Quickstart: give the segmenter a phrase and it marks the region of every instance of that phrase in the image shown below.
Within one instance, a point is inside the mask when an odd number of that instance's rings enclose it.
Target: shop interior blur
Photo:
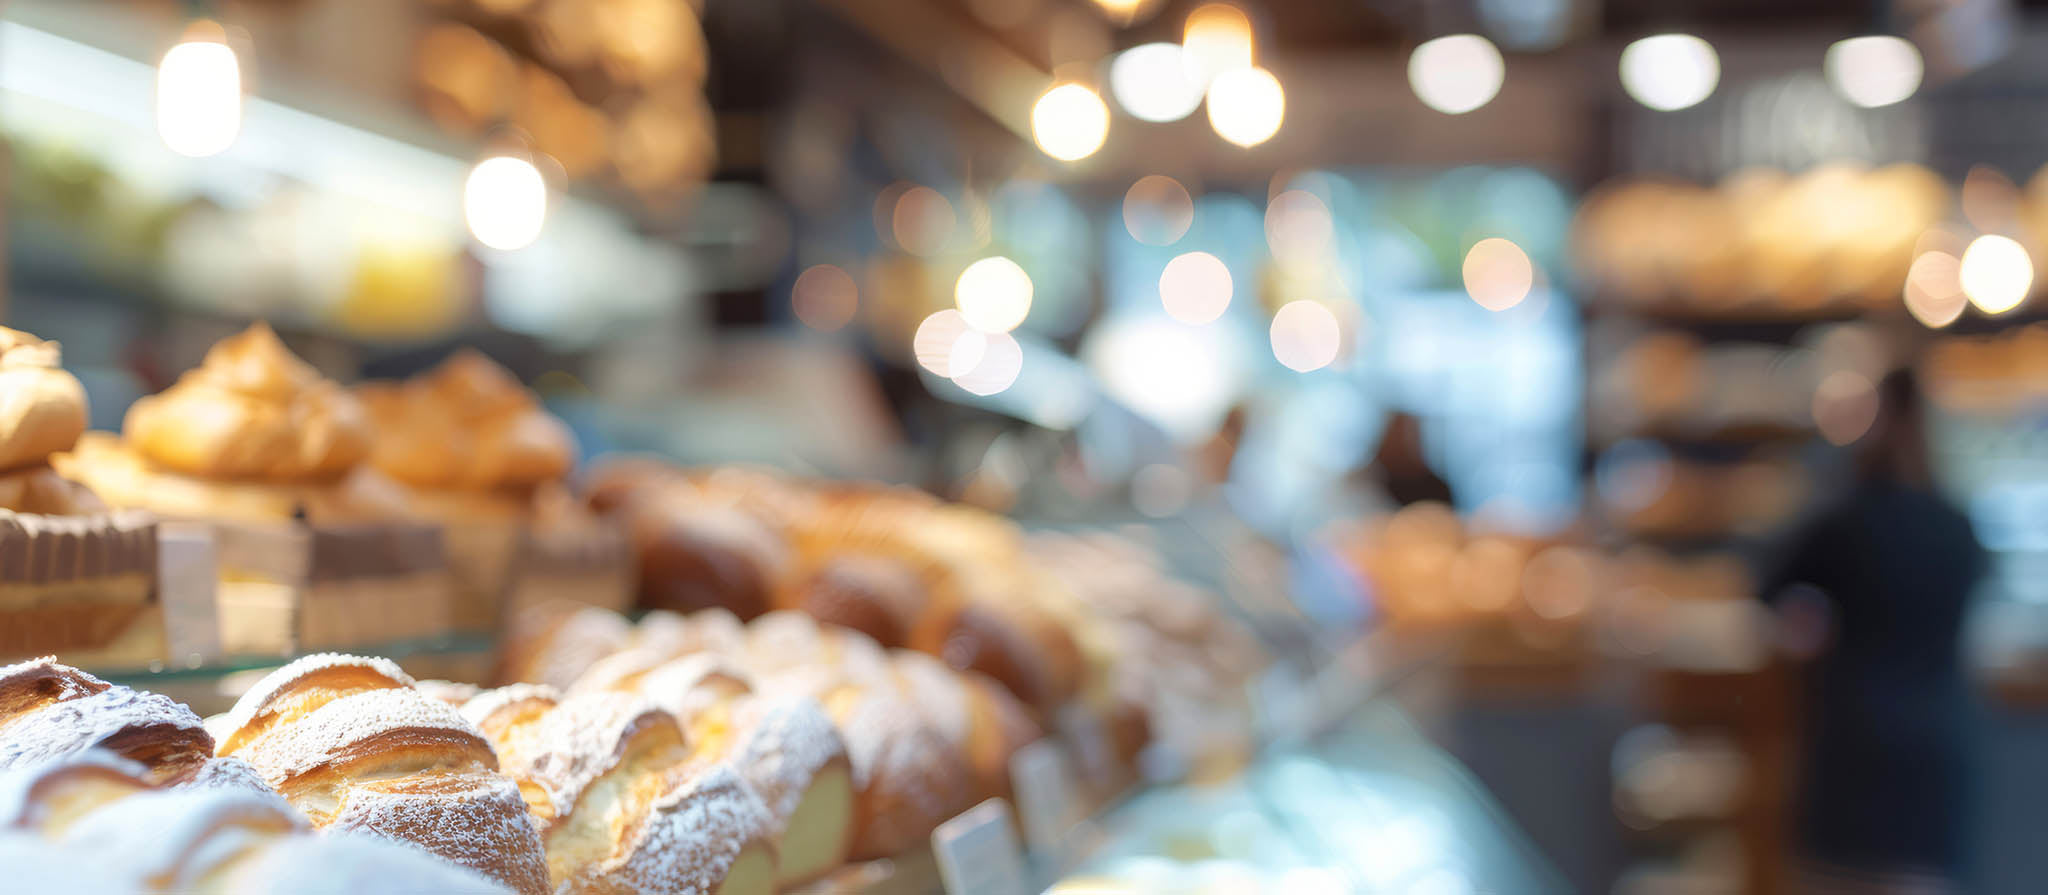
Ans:
[[[392,659],[420,681],[624,691],[660,677],[620,657],[713,650],[702,612],[732,613],[742,639],[807,613],[804,663],[853,652],[845,636],[1001,687],[1011,742],[952,800],[801,875],[806,891],[1558,893],[1685,895],[1819,891],[1814,872],[1901,874],[1944,892],[2026,893],[2048,874],[2048,503],[2048,165],[2048,4],[2028,0],[17,0],[0,6],[0,324],[19,332],[0,362],[76,377],[87,429],[18,462],[98,495],[69,513],[148,521],[148,646],[105,652],[106,629],[37,621],[57,604],[0,600],[0,664],[41,657],[244,724],[287,660],[325,650]],[[1928,856],[1864,866],[1826,848],[1830,812],[1917,802],[1858,801],[1853,773],[1893,732],[1944,757],[1916,783],[1949,832]],[[980,884],[936,838],[999,795],[1021,869]],[[1925,441],[1924,467],[1890,529],[1862,502],[1885,446]],[[66,575],[7,558],[55,529],[0,523],[0,596]],[[1876,609],[1793,572],[1823,564],[1839,584],[1903,567]],[[754,650],[740,666],[759,684],[800,663]],[[207,723],[222,757],[264,735]],[[839,717],[861,789],[881,777]],[[484,746],[514,779],[527,742]],[[278,549],[312,557],[251,587]],[[2,391],[0,425],[44,424]],[[13,516],[67,515],[19,498]]]

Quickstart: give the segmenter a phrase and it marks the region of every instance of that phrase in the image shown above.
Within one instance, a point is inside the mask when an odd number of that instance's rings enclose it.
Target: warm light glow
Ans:
[[[1110,67],[1110,89],[1118,104],[1132,116],[1148,122],[1168,122],[1185,118],[1200,105],[1204,93],[1203,84],[1191,78],[1182,46],[1161,42],[1136,46],[1117,55]]]
[[[1033,139],[1045,154],[1064,161],[1075,161],[1093,155],[1105,142],[1109,125],[1109,113],[1100,96],[1087,86],[1076,83],[1065,83],[1053,87],[1040,97],[1032,112]]]
[[[1646,37],[1629,44],[1620,57],[1620,76],[1625,90],[1640,103],[1652,109],[1668,111],[1689,107],[1702,101],[1712,94],[1718,83],[1720,68],[1716,52],[1708,42],[1693,35],[1672,33]]]
[[[974,262],[963,271],[956,282],[955,296],[956,304],[970,326],[984,333],[1001,333],[1014,329],[1027,318],[1032,304],[1033,284],[1026,272],[1011,259],[1000,256],[992,256]]]
[[[807,269],[793,283],[791,294],[792,309],[797,318],[808,327],[823,332],[836,332],[852,320],[858,305],[858,288],[852,276],[838,266],[820,263]]]
[[[1823,379],[1816,389],[1812,401],[1812,411],[1816,425],[1825,439],[1836,445],[1846,445],[1862,437],[1874,422],[1879,409],[1877,396],[1870,380],[1860,373],[1849,370],[1836,370]]]
[[[1987,314],[2001,314],[2012,310],[2024,302],[2031,288],[2034,274],[2032,263],[2024,247],[2011,238],[1999,235],[1982,235],[1971,242],[1960,259],[1958,278],[1961,290],[1971,303]]]
[[[1518,305],[1527,297],[1534,283],[1534,268],[1526,253],[1512,241],[1502,238],[1486,238],[1473,245],[1464,258],[1462,269],[1463,282],[1468,293],[1476,303],[1490,311],[1503,311]]]
[[[1427,41],[1416,48],[1409,61],[1408,78],[1417,96],[1432,109],[1449,114],[1462,114],[1482,107],[1497,95],[1504,80],[1504,60],[1495,45],[1484,37],[1473,34],[1456,34]]]
[[[914,186],[901,193],[894,203],[890,217],[890,234],[901,248],[910,253],[925,256],[939,254],[953,237],[959,219],[950,201],[939,191],[927,186]]]
[[[1194,211],[1192,199],[1185,187],[1172,178],[1162,175],[1149,175],[1137,180],[1126,193],[1123,204],[1123,217],[1127,230],[1133,238],[1142,243],[1159,246],[1170,245],[1184,236],[1192,224]]]
[[[975,343],[973,352],[955,351],[953,370],[966,369],[949,378],[962,389],[980,396],[994,395],[1007,389],[1015,382],[1021,371],[1023,357],[1021,345],[1008,333],[980,333],[971,331],[960,338],[961,343]]]
[[[1341,337],[1338,320],[1329,309],[1314,301],[1298,300],[1284,305],[1275,313],[1269,332],[1270,342],[1276,358],[1282,365],[1299,372],[1308,372],[1327,366],[1335,360],[1340,350]]]
[[[1275,258],[1287,263],[1306,264],[1325,260],[1334,242],[1334,222],[1328,206],[1313,193],[1297,189],[1280,193],[1269,202],[1264,219],[1264,228],[1269,249]]]
[[[1917,256],[1909,269],[1904,289],[1904,302],[1910,314],[1925,326],[1937,329],[1947,326],[1958,319],[1968,304],[1960,283],[1960,261],[1955,255],[1934,249]]]
[[[464,210],[468,226],[479,242],[491,248],[507,251],[523,248],[537,239],[545,221],[548,202],[546,184],[539,170],[529,160],[510,156],[496,156],[480,161],[467,178],[464,191]]]
[[[1267,141],[1277,133],[1284,119],[1285,99],[1281,84],[1271,73],[1262,68],[1250,67],[1224,72],[1212,81],[1207,94],[1208,114],[1213,129],[1226,140],[1243,147],[1250,147]]]
[[[223,42],[195,39],[174,45],[163,57],[157,75],[156,120],[160,136],[168,148],[184,156],[201,157],[215,155],[231,147],[239,133],[242,101],[240,73],[236,53]]]
[[[1214,255],[1204,252],[1191,252],[1176,257],[1167,263],[1158,282],[1163,306],[1169,315],[1180,322],[1197,325],[1213,322],[1227,309],[1232,297],[1233,283],[1227,266]]]
[[[958,310],[942,309],[927,316],[919,325],[912,339],[913,353],[918,364],[935,375],[950,378],[957,373],[964,374],[970,371],[986,352],[986,340],[983,334],[973,328]],[[955,360],[964,362],[956,367]]]
[[[1253,60],[1253,34],[1250,21],[1242,10],[1228,4],[1212,3],[1200,7],[1191,12],[1185,25],[1183,41],[1186,72],[1196,84],[1206,85],[1225,72],[1251,67]]]
[[[1865,107],[1881,107],[1899,102],[1911,96],[1920,86],[1924,73],[1923,57],[1911,42],[1895,36],[1875,35],[1852,38],[1836,42],[1828,50],[1824,59],[1824,70],[1828,79],[1837,91],[1854,104]]]

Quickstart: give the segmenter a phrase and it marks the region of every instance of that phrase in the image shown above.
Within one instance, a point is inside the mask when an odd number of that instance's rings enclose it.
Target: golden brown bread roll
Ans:
[[[916,572],[902,563],[883,557],[851,553],[828,558],[797,587],[787,602],[821,621],[864,633],[883,646],[905,646],[929,598]]]
[[[35,838],[41,862],[71,867],[84,863],[105,871],[104,877],[63,877],[29,885],[32,891],[167,892],[225,895],[318,891],[344,895],[379,895],[400,890],[505,895],[507,890],[470,872],[406,847],[365,838],[309,835],[304,820],[273,793],[266,796],[231,790],[159,790],[143,781],[141,766],[97,752],[0,776],[0,829]],[[10,882],[22,882],[21,867],[10,867]]]
[[[81,516],[106,512],[106,505],[85,486],[61,477],[50,466],[38,465],[0,473],[0,508],[18,513],[63,516]]]
[[[642,892],[767,893],[774,891],[774,852],[769,840],[767,808],[730,768],[720,764],[690,767],[691,750],[676,719],[641,698],[620,692],[586,692],[564,697],[545,687],[521,685],[483,693],[464,706],[463,713],[492,737],[542,830],[557,893],[638,893]]]
[[[368,457],[371,427],[358,401],[290,352],[267,325],[259,323],[212,346],[201,363],[164,392],[137,400],[124,419],[124,436],[144,458],[169,470],[208,479],[243,479],[280,482],[315,481],[336,478]]]
[[[60,345],[18,330],[0,327],[0,471],[42,463],[51,453],[68,449],[85,429],[87,417],[86,395],[79,381],[60,367]]]
[[[498,760],[489,743],[452,707],[416,692],[411,678],[388,660],[320,653],[294,662],[265,677],[239,700],[227,719],[219,753],[248,761],[319,829],[362,832],[410,843],[528,895],[549,891],[546,855],[516,784],[497,772]]]
[[[756,519],[734,508],[708,505],[678,496],[632,504],[623,517],[641,564],[641,605],[648,608],[684,612],[720,607],[749,620],[773,608],[774,596],[787,564],[786,549],[775,533]]]
[[[97,748],[140,763],[152,784],[178,784],[199,776],[213,755],[214,743],[193,711],[165,696],[119,687],[47,657],[0,668],[0,771],[29,767],[78,755]]]
[[[973,672],[958,672],[927,654],[898,649],[889,656],[898,685],[931,725],[955,750],[967,758],[978,797],[1010,796],[1009,761],[1014,752],[1040,737],[1041,729],[1015,697],[987,678]]]
[[[565,690],[592,665],[625,645],[633,629],[623,616],[607,610],[568,602],[555,602],[525,608],[510,619],[501,647],[496,679],[500,684],[521,683],[540,683]]]
[[[504,369],[478,352],[464,349],[428,373],[406,382],[363,385],[357,390],[377,428],[371,464],[398,481],[417,488],[480,491],[528,488],[563,477],[575,463],[575,443],[565,424],[542,409],[536,398]]]
[[[406,494],[387,478],[367,467],[352,468],[329,480],[292,482],[215,480],[173,472],[153,463],[111,433],[87,432],[71,451],[52,457],[53,467],[64,477],[88,486],[100,499],[113,506],[145,509],[170,517],[229,521],[270,522],[304,519],[316,523],[342,523],[395,520],[410,517],[412,509]]]

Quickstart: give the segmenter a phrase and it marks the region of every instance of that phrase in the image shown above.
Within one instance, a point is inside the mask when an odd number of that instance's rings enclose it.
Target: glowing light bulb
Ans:
[[[1640,103],[1652,109],[1670,111],[1694,106],[1712,94],[1718,83],[1720,68],[1717,53],[1707,41],[1689,34],[1669,33],[1641,38],[1624,48],[1620,61],[1620,76],[1625,90]]]
[[[1253,57],[1253,35],[1250,21],[1242,10],[1225,3],[1212,3],[1197,8],[1189,14],[1183,31],[1184,64],[1187,76],[1199,85],[1207,85],[1224,72],[1252,67]]]
[[[1911,42],[1895,36],[1874,35],[1845,39],[1830,46],[1824,58],[1823,69],[1828,79],[1837,91],[1854,104],[1865,107],[1881,107],[1902,101],[1918,90],[1924,75],[1924,64],[1921,54]]]
[[[1100,96],[1087,86],[1076,83],[1065,83],[1053,87],[1040,97],[1033,109],[1032,118],[1033,137],[1039,147],[1048,155],[1063,161],[1076,161],[1094,154],[1105,142],[1109,125],[1108,111]]]
[[[1204,94],[1203,85],[1190,75],[1182,46],[1161,42],[1137,46],[1118,54],[1110,65],[1110,90],[1119,105],[1132,116],[1148,122],[1171,122],[1187,117],[1200,105]]]
[[[984,333],[1001,333],[1014,329],[1027,318],[1032,304],[1034,286],[1027,273],[1012,260],[1000,255],[978,260],[966,268],[956,281],[955,298],[957,306],[969,325]]]
[[[242,101],[239,65],[233,49],[223,42],[225,36],[216,24],[200,23],[191,31],[193,37],[170,48],[160,62],[156,86],[156,123],[163,142],[177,154],[202,158],[223,152],[233,144],[239,132]],[[218,34],[221,39],[206,39]]]
[[[1285,97],[1280,81],[1263,68],[1249,67],[1223,72],[1211,82],[1207,96],[1209,119],[1213,129],[1226,140],[1242,147],[1251,147],[1271,139],[1281,127],[1285,112]]]
[[[1463,281],[1468,293],[1476,303],[1490,311],[1504,311],[1522,302],[1530,292],[1534,281],[1533,265],[1524,251],[1512,241],[1501,238],[1488,238],[1475,243],[1468,252],[1462,264]]]
[[[1177,256],[1167,263],[1158,282],[1163,306],[1169,315],[1180,322],[1197,325],[1213,322],[1227,309],[1232,297],[1233,283],[1227,266],[1214,255],[1204,252],[1191,252]]]
[[[1979,236],[1968,245],[1960,259],[1958,278],[1961,290],[1971,303],[1987,314],[2001,314],[2012,310],[2023,303],[2031,289],[2034,273],[2032,264],[2025,248],[2011,238],[1994,234]]]
[[[1504,60],[1495,45],[1484,37],[1473,34],[1456,34],[1430,40],[1417,47],[1411,56],[1408,68],[1409,81],[1417,96],[1432,109],[1454,115],[1472,111],[1485,105],[1497,95],[1504,81]]]
[[[466,180],[464,192],[464,211],[468,226],[479,242],[491,248],[507,251],[523,248],[537,239],[543,227],[547,211],[547,186],[539,170],[527,159],[508,156],[494,156],[478,163]]]
[[[1269,330],[1269,338],[1276,358],[1283,365],[1298,372],[1308,372],[1327,366],[1335,360],[1339,352],[1341,340],[1339,324],[1334,314],[1320,303],[1309,300],[1297,300],[1282,306],[1275,314]]]

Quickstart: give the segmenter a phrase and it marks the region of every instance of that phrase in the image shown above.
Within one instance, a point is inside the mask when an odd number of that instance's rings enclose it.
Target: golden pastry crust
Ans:
[[[201,771],[215,750],[213,741],[194,712],[164,696],[117,686],[47,657],[0,668],[0,771],[21,768],[73,757],[97,748],[139,763],[152,783],[181,783]]]
[[[497,773],[498,759],[488,742],[454,707],[416,692],[411,678],[387,660],[324,653],[301,659],[272,673],[243,696],[229,716],[220,754],[243,758],[319,828],[358,831],[405,842],[476,871],[523,895],[549,892],[545,853],[516,783]]]
[[[21,331],[0,327],[0,469],[11,469],[41,462],[52,453],[68,449],[85,429],[87,418],[86,394],[78,380],[60,367],[60,345]]]
[[[411,506],[406,495],[396,485],[371,468],[356,467],[331,480],[297,482],[219,481],[178,473],[156,466],[110,433],[87,432],[72,451],[54,456],[51,461],[60,475],[84,485],[111,506],[145,509],[174,518],[259,522],[305,519],[314,523],[380,521],[408,518]]]
[[[290,352],[267,325],[259,323],[212,346],[202,363],[164,392],[136,401],[124,420],[124,436],[143,457],[169,470],[209,479],[240,479],[277,482],[304,482],[336,478],[365,459],[370,453],[370,423],[357,400]]]
[[[108,508],[88,487],[64,478],[48,465],[37,465],[0,473],[0,508],[18,513],[63,516],[79,516],[103,513]]]
[[[577,450],[567,426],[541,408],[536,398],[504,369],[480,353],[467,350],[457,353],[430,372],[407,382],[364,385],[357,390],[378,430],[371,461],[380,470],[405,484],[422,488],[466,490],[523,489],[562,478],[574,464]]]

